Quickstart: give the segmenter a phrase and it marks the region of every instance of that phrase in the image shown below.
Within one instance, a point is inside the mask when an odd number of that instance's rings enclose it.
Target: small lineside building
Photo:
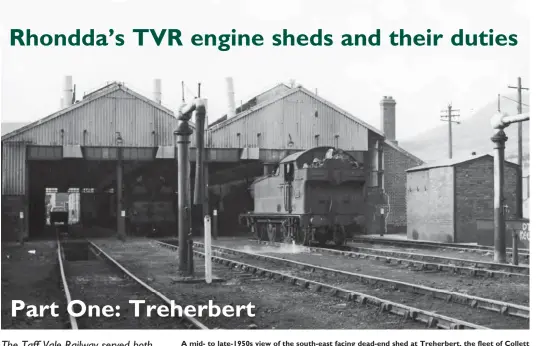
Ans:
[[[492,219],[494,214],[494,178],[493,155],[485,154],[438,161],[415,167],[407,170],[407,183],[406,187],[407,205],[407,239],[456,243],[478,243],[482,244],[493,243],[493,239],[484,239],[488,237],[494,237],[492,233],[477,231],[477,220],[484,219]],[[507,219],[513,219],[517,217],[516,197],[516,178],[520,167],[516,164],[505,160],[504,174],[505,178],[504,191]]]

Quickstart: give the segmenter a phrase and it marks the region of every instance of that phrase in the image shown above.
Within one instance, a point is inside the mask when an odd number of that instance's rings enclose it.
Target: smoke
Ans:
[[[309,253],[310,251],[308,248],[300,245],[283,243],[276,243],[276,245],[270,245],[256,246],[246,245],[238,250],[254,254],[292,254]]]

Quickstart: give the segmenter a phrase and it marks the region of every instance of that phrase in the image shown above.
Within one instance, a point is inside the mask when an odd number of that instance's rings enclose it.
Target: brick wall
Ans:
[[[407,218],[408,222],[407,233],[408,239],[448,242],[454,242],[453,211],[453,199],[454,167],[440,167],[427,170],[410,172],[408,174],[406,190],[407,196]]]
[[[428,206],[430,202],[429,197],[429,192],[427,188],[429,185],[429,170],[424,170],[420,171],[409,172],[407,175],[406,194],[407,206],[407,239],[419,240],[421,234],[423,239],[425,235],[429,230],[427,226],[426,220],[428,216]]]
[[[384,197],[385,201],[388,205],[386,209],[386,233],[405,233],[407,229],[407,210],[406,191],[407,175],[406,170],[422,164],[423,162],[414,158],[399,150],[387,144],[384,144],[383,150],[384,156]]]
[[[463,163],[456,166],[456,174],[455,178],[456,188],[456,233],[457,237],[456,242],[479,242],[476,226],[476,219],[492,219],[494,216],[494,181],[493,158],[488,156],[479,159]],[[515,218],[517,215],[516,200],[516,187],[517,167],[512,164],[505,164],[505,182],[504,191],[505,203],[509,208],[509,212],[506,218]]]

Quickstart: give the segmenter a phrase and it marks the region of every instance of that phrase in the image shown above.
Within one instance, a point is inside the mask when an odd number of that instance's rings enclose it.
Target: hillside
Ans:
[[[490,125],[490,119],[495,113],[497,109],[497,101],[494,101],[481,108],[473,115],[464,119],[459,125],[453,123],[453,155],[461,156],[468,155],[474,151],[478,154],[487,153],[492,153],[494,148],[494,144],[490,139],[493,134],[493,130]],[[413,138],[401,141],[400,146],[417,156],[426,161],[447,158],[448,152],[448,124],[443,122],[443,125],[425,132]],[[517,139],[518,135],[517,124],[513,124],[504,130],[509,140],[506,143],[505,155],[507,159],[513,162],[517,162]],[[523,152],[525,173],[527,173],[529,168],[529,122],[523,122]],[[510,114],[517,114],[517,104],[511,100],[501,99],[501,110]],[[523,99],[523,104],[529,105],[529,94],[524,92]],[[510,98],[515,99],[515,95],[505,95]],[[523,106],[524,110],[528,111],[529,107]]]

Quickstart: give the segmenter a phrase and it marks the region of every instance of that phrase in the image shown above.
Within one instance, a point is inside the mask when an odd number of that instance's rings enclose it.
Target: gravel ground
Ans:
[[[113,312],[118,312],[120,316],[106,317],[91,317],[87,315],[77,318],[77,324],[80,329],[185,329],[186,327],[179,318],[164,318],[157,315],[155,309],[148,317],[145,313],[148,305],[168,305],[160,299],[110,264],[101,259],[92,256],[87,260],[65,261],[64,265],[72,300],[80,300],[86,303],[87,307],[91,305],[119,307]],[[128,300],[145,300],[146,304],[140,306],[140,316],[136,318],[134,305],[130,304]],[[87,247],[78,246],[78,248],[71,248],[82,254],[89,251]],[[65,247],[70,248],[70,244]]]
[[[524,319],[509,316],[505,316],[485,310],[472,308],[466,305],[450,303],[424,295],[390,289],[379,284],[371,285],[361,282],[356,278],[317,271],[313,272],[309,269],[296,268],[254,258],[248,255],[237,255],[221,253],[217,253],[218,256],[232,259],[264,268],[332,285],[354,291],[360,292],[425,310],[495,329],[520,329],[529,328],[529,321]],[[326,267],[348,271],[350,262],[346,259],[331,255],[328,259],[325,255],[304,253],[299,254],[269,253],[265,250],[272,250],[276,252],[277,248],[271,248],[263,246],[252,246],[249,250],[264,255],[268,254],[273,256]],[[402,275],[392,275],[391,279],[402,281],[408,273],[399,273]],[[373,272],[369,275],[384,277],[388,275],[376,275],[385,273]],[[389,272],[394,270],[388,268]]]
[[[18,245],[2,243],[1,277],[2,281],[2,320],[1,329],[66,329],[67,317],[61,312],[65,311],[65,299],[61,289],[56,248],[56,243],[49,241],[34,241],[25,243],[22,247]],[[49,305],[55,302],[58,306],[59,318],[48,315],[42,318],[27,317],[24,313],[17,317],[12,317],[11,310],[12,300],[22,300],[28,305]],[[33,249],[36,253],[30,253]]]
[[[521,278],[494,278],[474,277],[463,274],[453,274],[431,270],[423,270],[401,264],[385,263],[374,259],[350,258],[330,254],[318,253],[310,253],[303,251],[303,247],[290,246],[277,248],[272,246],[260,245],[253,242],[234,240],[221,240],[213,242],[213,245],[228,247],[243,251],[257,253],[311,264],[361,274],[374,276],[455,292],[522,305],[529,306],[529,280]]]
[[[379,313],[377,309],[312,292],[301,288],[235,271],[230,270],[224,266],[214,265],[213,273],[222,279],[222,282],[188,284],[176,282],[178,277],[176,253],[149,241],[133,240],[124,243],[114,240],[100,240],[95,243],[140,278],[179,304],[208,304],[209,299],[218,305],[245,305],[250,302],[256,306],[256,317],[243,316],[236,318],[217,317],[213,318],[205,316],[199,320],[211,328],[236,329],[258,328],[263,329],[424,329],[425,325],[412,321],[403,322],[401,317],[385,313]],[[200,274],[203,270],[203,261],[195,257],[195,272]]]

